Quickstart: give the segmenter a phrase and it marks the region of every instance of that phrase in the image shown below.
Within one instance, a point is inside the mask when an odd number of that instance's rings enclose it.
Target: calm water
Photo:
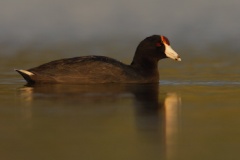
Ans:
[[[45,159],[51,159],[118,160],[128,159],[149,160],[199,160],[208,159],[214,160],[239,159],[240,136],[240,73],[238,61],[240,57],[221,54],[221,56],[193,55],[187,54],[181,54],[183,61],[179,63],[171,60],[164,60],[160,62],[161,80],[159,84],[135,85],[116,85],[112,84],[102,85],[49,85],[27,86],[20,76],[14,72],[13,68],[28,68],[58,58],[49,56],[32,57],[15,55],[14,57],[1,57],[0,92],[0,159],[8,160]]]

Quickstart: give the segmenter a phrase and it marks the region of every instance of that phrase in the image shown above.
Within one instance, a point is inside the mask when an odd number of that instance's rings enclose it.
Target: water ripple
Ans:
[[[231,85],[240,85],[240,82],[234,81],[176,81],[164,80],[160,80],[160,85],[199,85],[212,86],[216,86]]]

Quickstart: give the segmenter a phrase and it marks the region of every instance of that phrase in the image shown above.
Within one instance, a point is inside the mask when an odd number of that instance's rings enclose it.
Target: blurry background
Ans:
[[[44,47],[53,48],[67,46],[78,46],[85,42],[92,48],[99,47],[96,43],[105,41],[107,43],[112,42],[117,44],[117,47],[130,46],[131,51],[135,50],[137,43],[147,36],[154,34],[162,34],[167,36],[175,47],[208,47],[213,44],[215,45],[220,44],[219,47],[223,49],[230,46],[234,49],[239,49],[240,35],[240,23],[239,18],[240,12],[239,8],[240,4],[240,0],[231,0],[227,1],[221,0],[204,0],[200,1],[196,0],[172,0],[164,1],[150,0],[146,1],[142,0],[124,0],[120,1],[112,0],[103,0],[99,1],[93,0],[70,0],[66,1],[62,0],[1,0],[0,5],[0,54],[14,54],[18,49],[27,47],[37,49]]]
[[[195,78],[206,76],[204,71],[209,70],[208,74],[221,72],[223,68],[234,74],[239,72],[236,68],[238,65],[238,61],[240,46],[240,23],[239,18],[240,12],[239,8],[240,4],[240,0],[231,0],[227,1],[219,0],[204,0],[200,1],[192,0],[172,0],[164,1],[150,0],[146,1],[142,0],[124,0],[120,1],[112,0],[103,0],[99,1],[89,0],[70,0],[66,1],[60,0],[0,0],[0,59],[1,69],[12,71],[13,68],[29,68],[52,60],[75,56],[92,55],[100,55],[109,56],[122,61],[126,63],[130,63],[136,48],[140,41],[146,37],[155,34],[161,34],[166,36],[170,39],[172,47],[177,51],[182,58],[183,62],[179,63],[174,63],[169,60],[160,61],[161,65],[162,73],[169,72],[166,76],[170,74],[169,68],[173,69],[172,71],[177,72],[171,74],[190,75],[196,74]],[[215,79],[219,78],[215,73]],[[221,79],[226,76],[220,76]],[[164,68],[168,68],[165,72]]]

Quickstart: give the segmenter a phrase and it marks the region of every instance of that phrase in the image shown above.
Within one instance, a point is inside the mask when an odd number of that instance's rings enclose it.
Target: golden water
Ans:
[[[115,160],[132,159],[144,160],[148,159],[155,160],[159,159],[174,160],[196,160],[209,159],[214,160],[239,159],[240,136],[240,71],[237,57],[221,56],[217,57],[197,54],[193,55],[183,54],[181,63],[168,60],[164,60],[159,63],[160,69],[160,83],[155,85],[116,85],[112,84],[102,85],[52,85],[26,86],[22,78],[12,69],[21,67],[25,69],[58,58],[56,57],[37,57],[7,56],[1,58],[0,91],[0,158],[5,160],[48,159],[88,159],[95,160],[104,159]],[[59,55],[62,59],[65,55]]]

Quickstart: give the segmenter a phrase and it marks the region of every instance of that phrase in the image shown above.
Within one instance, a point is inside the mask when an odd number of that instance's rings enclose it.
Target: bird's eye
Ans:
[[[156,47],[161,47],[163,45],[159,42],[157,42],[156,45]]]

